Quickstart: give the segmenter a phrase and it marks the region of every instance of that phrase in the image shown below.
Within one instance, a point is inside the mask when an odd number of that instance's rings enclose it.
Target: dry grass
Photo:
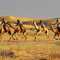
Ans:
[[[39,34],[35,35],[35,32],[31,31],[28,32],[28,30],[25,34],[25,36],[21,33],[22,34],[19,33],[15,34],[14,37],[16,40],[12,40],[14,39],[12,37],[10,41],[17,41],[14,43],[15,42],[11,42],[10,45],[8,41],[10,37],[11,36],[6,33],[4,34],[0,34],[0,52],[3,50],[8,50],[13,51],[15,55],[12,56],[14,57],[4,56],[0,56],[0,60],[60,60],[60,41],[57,41],[53,39],[53,37],[54,33],[50,31],[49,30],[49,34],[48,32],[49,36],[50,37],[46,36],[46,34],[42,32],[43,33],[37,33]],[[26,28],[33,28],[33,26],[27,25],[28,26],[24,25]],[[36,41],[35,39],[36,36]],[[36,43],[31,43],[34,42]],[[9,17],[8,18],[9,20]]]
[[[13,55],[13,57],[9,57],[9,56],[5,57],[4,56],[0,56],[0,60],[60,60],[60,45],[59,44],[60,44],[60,41],[49,40],[48,37],[46,37],[46,35],[42,33],[41,34],[40,36],[39,35],[37,36],[37,41],[41,41],[39,43],[37,42],[34,44],[34,43],[32,43],[32,41],[35,41],[33,40],[34,35],[31,36],[30,34],[29,36],[27,37],[27,40],[25,40],[25,41],[30,41],[26,43],[25,42],[23,43],[23,42],[17,43],[17,44],[14,44],[14,42],[13,43],[10,43],[10,45],[6,43],[6,44],[4,44],[5,42],[3,44],[0,44],[0,52],[1,50],[10,50],[14,52],[15,55]],[[2,38],[7,39],[9,36],[7,37],[7,34],[4,35],[4,37]],[[24,41],[23,37],[21,38],[21,36],[23,36],[22,34],[19,36],[19,38],[23,39],[23,41]],[[50,35],[50,38],[53,33]],[[4,38],[5,36],[6,38]],[[1,40],[4,41],[4,40]],[[1,36],[0,37],[1,37]],[[12,40],[11,40],[12,41]],[[20,41],[21,41],[21,40]],[[30,42],[31,41],[31,42]]]
[[[15,56],[13,57],[6,57],[0,56],[0,60],[6,60],[4,59],[9,60],[45,60],[43,59],[48,60],[57,60],[58,59],[59,60],[60,58],[60,47],[59,49],[60,46],[55,45],[54,42],[49,44],[48,42],[46,43],[41,42],[39,43],[35,42],[37,43],[32,44],[34,43],[31,43],[27,44],[29,43],[24,44],[26,43],[16,44],[12,45],[14,44],[9,45],[5,44],[0,44],[0,51],[3,50],[9,50],[14,52]]]
[[[30,31],[26,31],[24,35],[21,33],[16,33],[14,36],[15,40],[20,41],[35,41],[48,40],[52,40],[53,38],[54,32],[53,34],[50,30],[48,34],[50,35],[46,36],[46,34],[42,32],[37,34],[36,36],[36,33],[37,32]],[[7,33],[3,34],[4,35],[0,34],[0,41],[8,41],[10,37],[12,38],[9,40],[13,40],[13,38],[11,37],[12,36]],[[49,37],[48,38],[48,36],[49,36]],[[36,37],[36,40],[35,38]]]

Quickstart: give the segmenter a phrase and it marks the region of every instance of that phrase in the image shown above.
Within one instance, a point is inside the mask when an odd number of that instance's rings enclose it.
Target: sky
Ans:
[[[43,18],[48,17],[59,17],[60,15],[59,11],[60,13],[59,5],[60,7],[60,0],[0,0],[0,13],[1,17],[2,15],[6,16],[5,15],[20,16],[31,17],[45,17]]]

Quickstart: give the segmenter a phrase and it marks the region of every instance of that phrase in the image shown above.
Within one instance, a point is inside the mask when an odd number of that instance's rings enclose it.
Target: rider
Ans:
[[[35,21],[33,21],[34,26],[37,31],[38,33],[39,31],[39,29]]]
[[[21,27],[20,28],[22,32],[24,28],[23,26],[23,23],[17,19],[17,24],[16,22],[17,26]]]
[[[58,19],[58,17],[56,22],[58,31],[60,31],[60,24]]]
[[[39,24],[40,24],[42,28],[43,26],[43,24],[41,20],[40,20]]]
[[[4,32],[9,32],[7,33],[11,35],[11,32],[10,31],[8,22],[4,20],[4,19],[3,17],[2,21]]]

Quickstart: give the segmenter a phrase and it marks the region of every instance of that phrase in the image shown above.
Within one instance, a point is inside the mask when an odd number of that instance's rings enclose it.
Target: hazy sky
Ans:
[[[52,17],[56,17],[60,16],[60,12],[59,14],[60,10],[59,8],[60,4],[60,0],[0,0],[0,15],[9,15],[22,16],[28,16],[26,17],[30,16],[28,17],[37,16],[45,16],[48,17],[46,16]]]
[[[0,0],[0,15],[16,15],[16,0]]]
[[[48,0],[44,1],[46,0],[20,0],[22,1],[17,1],[17,8],[16,6],[17,10],[17,15],[22,14],[20,15],[29,16],[41,16],[39,15],[43,16],[46,12],[45,12],[48,8]],[[18,11],[19,11],[19,12],[18,13]]]

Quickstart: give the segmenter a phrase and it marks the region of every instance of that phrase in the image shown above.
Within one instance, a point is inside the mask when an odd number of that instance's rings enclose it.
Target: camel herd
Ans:
[[[15,27],[11,25],[11,23],[5,20],[4,18],[3,18],[0,20],[0,34],[8,33],[10,36],[13,37],[14,40],[14,37],[13,36],[14,36],[14,34],[16,34],[16,33],[22,33],[24,35],[27,30],[26,30],[26,28],[23,26],[23,22],[20,21],[20,20],[17,19],[17,22],[14,23],[13,21],[13,23],[15,25]],[[42,21],[39,22],[39,26],[37,24],[35,21],[32,22],[35,29],[34,31],[36,32],[36,36],[39,32],[44,32],[48,36],[49,29],[51,31],[54,32],[54,37],[53,38],[55,38],[55,36],[58,36],[59,37],[60,34],[60,23],[58,22],[58,18],[55,24],[56,25],[56,29],[53,28],[52,24],[48,26],[50,27],[50,29],[47,28],[47,26]],[[14,30],[12,34],[10,28]],[[39,27],[41,27],[39,28]],[[36,37],[35,38],[36,39]],[[11,38],[10,38],[11,39]]]

